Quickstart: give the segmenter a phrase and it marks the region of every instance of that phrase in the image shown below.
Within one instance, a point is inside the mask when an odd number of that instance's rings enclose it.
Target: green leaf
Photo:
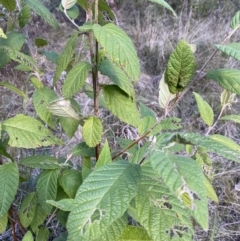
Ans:
[[[25,5],[21,10],[18,16],[18,19],[20,28],[22,28],[29,22],[31,15],[31,10],[29,6],[27,5]]]
[[[132,83],[131,82],[128,77],[121,68],[113,64],[109,59],[105,58],[106,59],[102,59],[99,64],[99,70],[101,73],[102,74],[107,76],[120,88],[130,96],[134,97],[135,95]]]
[[[73,207],[74,203],[74,199],[62,199],[58,201],[48,200],[47,199],[47,203],[50,204],[55,207],[61,210],[66,211],[71,211]]]
[[[29,229],[25,234],[22,240],[23,241],[34,241],[34,238],[32,233]]]
[[[58,55],[57,53],[53,51],[51,52],[52,51],[39,50],[38,52],[41,54],[45,55],[48,60],[54,63],[57,63]]]
[[[37,48],[41,47],[46,46],[48,43],[46,39],[40,38],[36,38],[34,42],[36,47],[39,47]]]
[[[0,219],[0,234],[4,233],[7,227],[8,221],[8,212],[7,212],[1,216]]]
[[[240,20],[240,11],[238,11],[232,19],[230,25],[231,28],[234,29],[239,26]]]
[[[3,7],[7,9],[7,11],[12,12],[15,10],[16,6],[16,1],[14,0],[1,0],[0,3],[1,5],[2,3]]]
[[[48,169],[56,169],[60,168],[60,166],[57,159],[54,157],[46,155],[41,155],[43,156],[38,155],[40,156],[30,156],[22,159],[19,163],[20,164],[31,168]]]
[[[138,127],[138,131],[140,135],[143,135],[144,134],[152,128],[156,122],[156,119],[154,117],[150,116],[147,116],[143,118],[140,121],[140,123]]]
[[[209,198],[217,203],[218,203],[218,198],[216,193],[210,182],[206,176],[204,176],[204,182],[206,189],[208,199]]]
[[[240,60],[240,44],[238,43],[229,43],[231,44],[221,45],[216,44],[215,46],[224,53],[230,56],[236,58],[234,59]]]
[[[9,89],[10,90],[11,90],[16,93],[20,96],[24,98],[28,99],[28,98],[24,92],[13,85],[7,82],[0,82],[0,86],[3,86]]]
[[[88,75],[89,70],[91,69],[91,65],[87,62],[82,62],[80,63],[79,63],[72,68],[68,74],[64,82],[62,92],[64,97],[69,98],[73,96],[75,94],[84,86],[86,79]]]
[[[34,69],[31,67],[21,64],[20,64],[15,67],[14,68],[14,69],[25,72],[34,72]]]
[[[88,146],[85,142],[82,142],[80,143],[76,146],[73,148],[72,152],[73,156],[79,156],[94,157],[95,155],[95,148],[92,148]]]
[[[70,198],[74,198],[78,189],[82,182],[81,174],[79,171],[72,169],[66,169],[68,170],[64,170],[59,177],[59,183],[65,192]]]
[[[132,125],[136,127],[139,123],[139,115],[138,110],[136,104],[133,99],[124,92],[117,86],[113,85],[107,85],[106,87],[105,85],[103,89],[104,93],[104,97],[106,101],[109,110],[116,116],[121,120],[128,124]]]
[[[216,70],[212,70],[207,73],[207,78],[209,78],[217,82],[224,88],[230,91],[235,93],[240,94],[240,81],[239,77],[240,73],[240,70],[234,69],[218,69]]]
[[[48,241],[49,239],[50,233],[47,227],[41,227],[38,232],[36,237],[36,241]]]
[[[168,86],[165,81],[165,71],[164,74],[163,74],[161,79],[159,83],[159,104],[161,108],[166,109],[167,109],[170,102],[172,100],[175,98],[176,98],[176,94],[172,94],[169,90]]]
[[[71,101],[67,99],[61,99],[63,98],[59,99],[58,99],[48,104],[48,107],[47,107],[52,114],[58,116],[66,118],[72,118],[72,119],[80,121],[81,120],[80,115],[76,108],[72,105]]]
[[[52,135],[50,131],[43,126],[40,122],[32,117],[26,116],[22,114],[20,114],[8,119],[2,123],[2,129],[7,132],[10,138],[9,142],[8,144],[13,147],[32,148],[34,148],[44,146],[48,146],[54,144],[61,144],[61,140]]]
[[[6,34],[8,39],[0,38],[0,45],[1,47],[5,46],[13,49],[14,50],[19,51],[24,43],[25,41],[25,37],[22,33],[14,32],[14,31]],[[11,60],[9,56],[2,50],[0,48],[0,69],[6,65]]]
[[[60,27],[59,26],[57,22],[49,10],[43,5],[41,1],[37,0],[24,0],[25,3],[31,7],[33,11],[49,24],[54,27],[56,28]]]
[[[163,181],[170,190],[171,191],[177,194],[180,199],[186,194],[188,195],[191,200],[190,207],[189,207],[192,211],[194,217],[199,224],[206,230],[208,229],[208,205],[207,200],[206,191],[204,187],[204,177],[201,170],[196,161],[190,158],[182,156],[176,155],[167,154],[161,151],[151,150],[150,155],[150,161],[153,169],[159,174]]]
[[[36,191],[37,189],[38,200],[41,206],[45,213],[49,214],[51,211],[52,207],[51,205],[46,203],[47,200],[54,200],[56,199],[57,191],[57,182],[59,171],[58,169],[53,169],[55,170],[46,170],[40,174],[38,179],[37,182]]]
[[[90,116],[85,122],[83,126],[82,132],[83,138],[88,146],[90,147],[94,147],[100,143],[103,132],[103,127],[100,119],[94,116]]]
[[[214,121],[214,115],[213,110],[207,102],[203,100],[203,98],[197,93],[193,92],[194,95],[197,103],[198,109],[200,113],[200,115],[203,120],[208,126],[212,126]]]
[[[150,116],[156,119],[156,115],[155,112],[142,103],[140,103],[140,109],[141,117],[143,118],[149,116]]]
[[[97,162],[95,166],[95,169],[101,168],[100,167],[110,163],[112,162],[111,152],[109,146],[108,141],[106,140],[104,145],[102,149]]]
[[[37,114],[46,124],[52,128],[55,128],[55,124],[54,122],[52,113],[49,111],[48,107],[49,103],[50,103],[58,98],[58,97],[54,91],[47,87],[42,87],[44,88],[37,89],[34,94],[33,97],[33,101],[34,107],[37,113]]]
[[[77,0],[61,0],[61,3],[64,9],[70,9],[71,8],[76,4]]]
[[[139,179],[140,179],[140,167],[134,164],[130,164],[126,162],[115,162],[101,167],[90,174],[84,181],[80,187],[76,195],[74,207],[70,213],[67,224],[67,228],[69,232],[68,240],[70,241],[80,239],[82,233],[84,236],[84,229],[91,226],[91,220],[95,211],[99,210],[99,212],[105,215],[100,216],[100,221],[104,216],[105,224],[110,224],[123,215],[135,194]]]
[[[59,236],[56,238],[52,240],[54,241],[66,241],[67,239],[67,233],[65,233],[67,232],[63,233]]]
[[[0,199],[0,217],[2,217],[7,212],[11,205],[16,195],[19,182],[19,176],[17,164],[8,162],[2,165],[0,165],[0,194],[1,192]]]
[[[175,50],[174,50],[170,56],[165,74],[165,81],[169,87],[169,91],[173,94],[183,90],[188,84],[191,80],[194,74],[195,70],[195,62],[193,53],[191,49],[190,45],[183,40],[182,40],[178,42],[178,43]]]
[[[32,231],[35,233],[37,233],[39,229],[39,227],[38,226],[42,224],[48,215],[48,212],[47,214],[39,203],[36,208],[36,210],[34,218],[30,226]]]
[[[7,38],[7,37],[3,31],[1,27],[0,30],[0,38],[8,39]]]
[[[147,231],[143,228],[142,227],[132,226],[128,225],[121,236],[117,241],[148,241],[152,241],[152,240],[148,235]]]
[[[83,158],[82,167],[82,179],[83,181],[88,177],[91,172],[92,174],[93,168],[92,161],[90,157],[85,157]]]
[[[79,15],[80,14],[79,7],[75,5],[74,4],[71,8],[67,9],[66,14],[67,14],[69,18],[74,19],[76,19]],[[62,4],[60,4],[59,7],[60,11],[64,12],[65,14],[64,9],[64,8]]]
[[[27,228],[31,223],[32,222],[35,215],[37,204],[37,202],[36,193],[34,192],[30,193],[29,192],[23,200],[20,207],[19,214],[19,218],[24,228]]]
[[[240,124],[240,115],[228,115],[221,117],[220,120],[225,120],[232,121],[236,123]]]
[[[162,0],[149,0],[149,1],[160,4],[161,5],[171,11],[176,18],[177,16],[175,12],[172,8],[166,1]]]
[[[79,125],[80,123],[81,125],[81,121],[73,119],[74,118],[58,117],[60,123],[64,131],[70,139],[71,138],[72,138],[77,130]]]
[[[54,85],[57,82],[61,74],[67,67],[70,62],[73,55],[77,39],[78,35],[77,33],[74,33],[68,41],[65,47],[62,52],[58,57],[57,61],[57,65],[53,81]]]
[[[133,44],[131,40],[123,30],[117,26],[112,23],[110,23],[103,26],[96,24],[93,25],[93,31],[96,38],[103,48],[110,60],[116,64],[123,69],[126,73],[133,81],[137,81],[139,77],[140,71],[140,66],[137,54]]]
[[[189,143],[196,145],[196,146],[204,148],[208,150],[208,152],[216,153],[216,154],[221,156],[229,160],[234,160],[232,161],[240,162],[240,160],[239,151],[234,148],[229,148],[229,147],[218,140],[214,140],[213,138],[206,137],[196,133],[186,133],[184,134],[178,133],[178,135],[181,139],[178,139],[178,141],[183,142],[181,141],[186,142],[187,140],[187,144],[191,144]]]

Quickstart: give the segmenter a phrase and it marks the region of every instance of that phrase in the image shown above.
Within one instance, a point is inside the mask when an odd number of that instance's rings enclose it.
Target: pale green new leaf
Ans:
[[[121,236],[117,241],[153,241],[149,236],[147,232],[144,228],[137,226],[132,226],[128,225]]]
[[[75,94],[84,86],[88,73],[91,68],[91,65],[87,62],[82,62],[80,63],[79,63],[72,68],[68,74],[64,82],[62,92],[64,97],[69,98],[70,98]]]
[[[240,73],[240,70],[234,69],[218,69],[216,70],[212,70],[207,73],[207,77],[217,82],[224,88],[234,93],[240,94],[240,81],[239,77]]]
[[[7,212],[1,216],[0,219],[0,234],[4,233],[7,227],[8,221],[8,212]]]
[[[232,121],[236,123],[240,124],[240,115],[228,115],[221,117],[220,120],[225,120]]]
[[[64,9],[70,9],[71,8],[76,4],[77,0],[61,0],[61,3]]]
[[[228,90],[224,89],[222,93],[221,94],[220,99],[221,105],[222,107],[229,103],[230,103],[231,99],[230,101],[231,97],[231,92]]]
[[[190,197],[191,201],[189,207],[192,211],[194,217],[199,224],[206,230],[208,229],[208,215],[207,200],[206,191],[204,187],[204,177],[200,168],[196,162],[192,159],[187,157],[176,155],[167,154],[163,152],[152,149],[150,153],[150,160],[152,167],[160,176],[163,181],[170,190],[172,192],[177,194],[180,199],[183,199],[184,194],[186,194]]]
[[[54,91],[47,87],[42,87],[44,88],[37,89],[34,94],[33,97],[33,101],[34,107],[37,113],[37,114],[42,120],[46,122],[46,124],[52,128],[55,128],[55,124],[54,122],[52,113],[49,111],[48,107],[49,103],[50,103],[58,98],[58,97]]]
[[[106,85],[108,86],[104,86],[103,91],[107,106],[110,111],[121,120],[128,124],[135,126],[135,127],[138,126],[140,118],[136,104],[134,100],[124,92],[117,86],[113,85]]]
[[[75,120],[81,120],[80,115],[76,108],[72,105],[71,101],[67,99],[61,99],[63,98],[59,99],[58,99],[48,104],[48,107],[47,107],[52,114],[57,116],[67,118],[71,118]]]
[[[73,55],[77,39],[78,35],[77,33],[74,33],[68,41],[65,47],[60,55],[58,56],[57,61],[57,65],[53,81],[54,85],[57,82],[61,74],[67,67],[69,63],[70,62]]]
[[[123,30],[117,26],[112,23],[110,23],[103,26],[96,24],[93,25],[93,31],[95,36],[97,40],[101,45],[109,58],[111,60],[125,71],[128,76],[134,81],[138,80],[140,72],[140,66],[138,56],[133,44],[131,40]]]
[[[225,158],[231,160],[238,162],[240,162],[240,154],[238,150],[234,148],[229,148],[229,146],[224,144],[218,140],[214,140],[213,138],[206,137],[196,133],[189,133],[181,134],[183,133],[178,133],[178,136],[187,142],[196,145],[196,146],[204,148],[208,150],[208,152],[212,152]]]
[[[120,88],[130,96],[134,97],[135,95],[132,83],[131,82],[128,77],[121,68],[113,64],[110,60],[105,58],[106,59],[101,60],[99,64],[99,70],[101,73],[102,74],[107,76]]]
[[[29,229],[25,234],[22,240],[23,241],[34,241],[34,238],[32,233]]]
[[[28,99],[28,98],[24,92],[13,85],[7,82],[0,82],[0,86],[3,86],[9,89],[10,90],[11,90],[16,93],[20,96],[24,98]]]
[[[234,59],[240,60],[240,44],[238,43],[231,43],[224,45],[220,45],[216,44],[215,46],[224,53],[230,56],[236,58]]]
[[[8,39],[7,38],[7,37],[3,31],[2,27],[1,29],[0,27],[0,38]]]
[[[165,71],[164,74],[163,74],[161,79],[159,83],[159,104],[161,108],[166,109],[167,109],[168,106],[170,101],[174,99],[176,96],[176,94],[172,94],[169,90],[168,86],[165,81],[164,78],[165,80]]]
[[[1,38],[0,39],[0,46],[3,47],[3,46],[8,47],[14,50],[19,51],[24,43],[25,41],[25,36],[21,33],[16,32],[12,31],[12,32],[7,33],[7,39]],[[0,50],[0,69],[3,67],[11,60],[9,56],[2,50]]]
[[[36,237],[36,241],[49,241],[50,232],[48,228],[46,227],[41,227],[38,232]]]
[[[233,30],[234,29],[239,26],[240,22],[240,11],[238,11],[234,16],[231,21],[230,26]]]
[[[175,12],[172,8],[166,1],[162,0],[149,0],[149,1],[160,4],[161,5],[171,11],[176,18],[177,16]]]
[[[137,186],[140,178],[140,169],[139,165],[131,164],[121,161],[105,165],[94,171],[86,178],[80,187],[76,195],[74,207],[70,213],[67,224],[67,228],[69,232],[68,241],[74,241],[80,239],[84,232],[85,229],[91,226],[91,219],[93,218],[93,214],[97,211],[104,214],[99,221],[104,217],[105,225],[109,225],[122,216],[128,207],[132,199],[135,195]]]
[[[182,40],[178,42],[178,43],[175,50],[174,50],[170,56],[167,66],[165,74],[165,81],[169,87],[169,91],[173,94],[183,90],[188,84],[191,80],[194,74],[195,70],[195,62],[193,53],[191,49],[190,45],[183,40]]]
[[[24,114],[20,114],[8,119],[2,123],[2,129],[7,132],[10,138],[8,144],[13,147],[32,148],[34,148],[44,146],[48,146],[54,144],[62,144],[61,140],[52,135],[52,133],[47,129],[37,120],[32,117],[23,115]]]
[[[200,113],[200,115],[202,119],[208,126],[212,126],[214,121],[214,115],[213,110],[209,104],[205,101],[203,99],[198,93],[193,92],[194,95],[197,103],[198,109]]]
[[[22,225],[23,225],[24,228],[27,228],[31,223],[35,215],[37,205],[37,201],[36,194],[37,193],[33,192],[28,194],[27,195],[23,200],[21,204],[20,209],[18,215]]]
[[[98,117],[92,116],[85,121],[85,122],[83,126],[82,131],[83,138],[88,146],[90,147],[94,147],[100,143],[103,132],[103,127],[101,121]]]
[[[73,207],[74,203],[74,199],[62,199],[58,201],[49,200],[45,201],[49,204],[50,204],[55,207],[61,210],[66,211],[71,211]]]
[[[79,171],[72,169],[65,169],[60,175],[58,181],[59,179],[59,183],[65,192],[70,198],[74,198],[78,189],[82,182],[81,174]]]
[[[21,64],[20,64],[15,67],[14,68],[14,69],[25,72],[34,72],[34,69],[31,67]]]
[[[57,182],[59,171],[58,169],[53,169],[55,170],[46,170],[40,174],[38,179],[37,182],[36,188],[38,197],[38,200],[41,206],[45,213],[49,214],[51,211],[52,207],[51,205],[46,203],[47,200],[54,200],[56,199],[57,191]]]
[[[25,3],[31,7],[33,11],[49,24],[54,27],[56,28],[60,27],[59,26],[57,22],[49,10],[43,5],[41,1],[37,0],[24,0]]]
[[[207,194],[207,197],[212,200],[216,202],[217,204],[218,202],[218,198],[216,193],[212,185],[206,176],[204,176],[204,182]]]
[[[1,0],[0,3],[1,4],[8,10],[6,11],[13,12],[15,10],[16,6],[16,0]]]
[[[16,195],[19,182],[19,176],[17,164],[8,162],[2,165],[0,165],[0,194],[1,192],[0,199],[0,217],[2,217],[7,212],[11,205]]]
[[[35,216],[34,217],[32,222],[30,226],[32,231],[35,233],[37,233],[39,229],[39,225],[41,225],[44,221],[48,215],[48,212],[47,214],[39,203],[36,208]]]
[[[22,28],[29,22],[31,15],[31,10],[29,6],[27,5],[25,5],[20,12],[18,16],[18,19],[20,28]]]
[[[56,169],[61,167],[56,158],[51,156],[45,155],[41,155],[37,156],[30,156],[22,159],[19,163],[20,164],[31,168],[48,169]]]
[[[101,168],[100,167],[110,163],[112,162],[111,152],[109,146],[108,141],[106,140],[104,145],[102,149],[97,162],[95,166],[95,169]]]
[[[31,77],[30,80],[33,85],[36,89],[39,89],[44,87],[43,83],[37,78],[35,77]]]

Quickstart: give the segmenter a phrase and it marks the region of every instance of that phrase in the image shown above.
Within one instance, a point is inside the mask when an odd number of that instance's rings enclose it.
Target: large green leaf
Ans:
[[[238,43],[228,43],[230,44],[222,45],[218,45],[216,44],[215,46],[224,53],[225,53],[230,56],[234,57],[235,59],[240,60],[240,44]]]
[[[0,5],[1,3],[4,7],[5,9],[6,7],[7,11],[10,11],[11,12],[15,10],[16,6],[16,0],[0,0]]]
[[[149,1],[160,4],[161,5],[171,11],[176,18],[177,16],[175,12],[172,8],[166,1],[162,0],[149,0]]]
[[[4,231],[5,233],[6,227],[7,229],[8,219],[8,212],[4,213],[6,214],[2,214],[4,215],[0,217],[0,233],[1,235]]]
[[[55,127],[55,123],[54,122],[52,113],[49,111],[48,107],[49,103],[50,103],[58,98],[58,97],[54,91],[47,87],[42,88],[38,89],[37,89],[33,96],[33,101],[34,107],[38,115],[42,120],[46,122],[46,124],[53,128]]]
[[[23,200],[20,207],[19,214],[19,218],[24,228],[27,228],[31,223],[35,215],[37,205],[37,201],[36,194],[37,193],[33,192],[28,194],[27,195]]]
[[[11,162],[0,165],[0,194],[1,192],[0,199],[0,217],[2,217],[7,212],[11,205],[14,199],[17,192],[18,185],[19,181],[19,177],[18,168],[16,163],[9,163]]]
[[[109,225],[122,216],[128,207],[130,202],[135,195],[138,182],[140,178],[140,166],[121,161],[102,166],[88,176],[80,187],[76,195],[74,207],[70,213],[67,224],[67,228],[69,232],[68,240],[70,241],[80,239],[84,234],[85,229],[91,226],[91,221],[94,216],[93,214],[97,211],[100,215],[100,221],[104,219],[105,225]]]
[[[131,40],[123,30],[117,26],[112,23],[110,23],[103,26],[96,24],[93,25],[93,31],[95,36],[97,40],[101,45],[109,58],[111,60],[124,70],[129,77],[134,81],[138,80],[140,72],[140,66],[137,54],[133,44]]]
[[[160,151],[151,150],[150,157],[151,164],[154,170],[159,174],[163,181],[170,190],[171,191],[177,194],[178,197],[184,201],[184,195],[188,196],[190,200],[189,208],[193,211],[193,216],[202,227],[206,230],[208,229],[208,211],[206,191],[204,185],[204,177],[202,171],[198,165],[194,160],[187,157],[168,154]]]
[[[94,147],[101,142],[101,138],[103,133],[103,127],[100,119],[94,116],[90,116],[85,122],[83,126],[82,133],[84,139],[86,143],[89,147]]]
[[[235,93],[240,94],[240,81],[239,77],[240,73],[240,70],[234,69],[219,69],[215,70],[212,70],[207,73],[207,77],[217,82],[224,88],[230,91]]]
[[[101,73],[102,74],[107,76],[120,88],[130,96],[134,97],[135,96],[133,86],[131,82],[128,77],[121,68],[113,64],[110,60],[105,58],[106,59],[102,59],[99,64],[99,70]]]
[[[65,47],[62,52],[58,57],[57,61],[57,65],[54,77],[53,83],[55,84],[58,80],[61,74],[67,67],[69,63],[70,62],[73,55],[77,39],[78,35],[77,33],[74,33],[68,41]]]
[[[200,113],[200,115],[203,120],[208,126],[212,126],[214,121],[214,115],[213,110],[209,104],[205,101],[203,99],[198,93],[193,92],[194,95],[197,103],[198,109]]]
[[[79,156],[94,157],[95,155],[95,148],[92,148],[88,146],[85,142],[82,142],[80,143],[73,148],[72,152],[73,156]]]
[[[33,11],[47,22],[47,23],[56,28],[60,27],[59,26],[57,22],[49,10],[43,5],[41,1],[37,0],[24,0],[25,3],[31,7]]]
[[[1,47],[5,46],[17,51],[19,51],[24,43],[25,41],[25,37],[22,33],[14,32],[10,32],[8,33],[7,34],[7,38],[8,39],[0,38],[0,45]],[[6,65],[11,59],[3,50],[0,50],[0,69]]]
[[[27,5],[25,5],[20,12],[18,16],[18,19],[20,28],[22,28],[29,22],[31,15],[31,10],[29,6]]]
[[[175,50],[174,50],[170,56],[165,74],[165,82],[168,84],[169,90],[172,94],[174,94],[178,92],[183,90],[188,84],[193,76],[195,71],[195,62],[193,53],[191,49],[190,45],[183,40],[181,40],[177,45]]]
[[[51,205],[46,203],[47,200],[54,200],[56,199],[57,191],[57,182],[59,171],[58,169],[53,169],[55,170],[46,170],[40,174],[39,178],[38,179],[36,188],[38,197],[38,200],[41,206],[45,213],[49,214],[51,211],[52,207]]]
[[[64,170],[59,177],[59,183],[65,192],[70,198],[74,198],[78,189],[82,182],[81,174],[79,171],[71,169],[66,169],[68,170]]]
[[[138,110],[136,104],[133,99],[120,89],[118,86],[114,85],[106,85],[108,86],[104,86],[104,97],[106,101],[108,109],[121,120],[128,124],[135,126],[138,126],[140,120]]]
[[[20,96],[24,98],[28,99],[28,98],[24,92],[13,85],[7,82],[0,82],[0,86],[3,86],[9,89],[10,90],[11,90],[16,93]]]
[[[95,169],[100,168],[100,167],[112,162],[111,153],[109,146],[108,141],[106,140],[104,145],[102,149],[96,164],[95,167]]]
[[[32,222],[30,226],[32,231],[35,233],[37,233],[39,229],[39,225],[41,225],[44,221],[48,215],[48,212],[47,214],[39,203],[36,208],[35,216],[34,217]]]
[[[22,159],[19,163],[19,164],[32,168],[49,169],[56,169],[61,167],[58,162],[58,160],[54,157],[46,155],[41,155],[43,156],[38,155],[40,156],[30,156]]]
[[[64,131],[68,136],[70,138],[72,138],[77,130],[79,125],[82,123],[80,122],[82,121],[71,118],[62,117],[58,117],[60,123]]]
[[[38,232],[35,240],[38,241],[47,241],[49,240],[50,232],[47,227],[41,227]]]
[[[148,235],[147,231],[143,228],[138,226],[132,226],[128,225],[121,236],[117,241],[148,241],[152,241],[152,240]]]
[[[2,129],[7,132],[10,138],[9,142],[8,144],[13,147],[32,148],[34,148],[44,146],[48,146],[54,144],[61,144],[61,141],[57,138],[51,134],[51,132],[47,129],[37,120],[32,117],[23,115],[24,114],[19,114],[12,118],[8,119],[2,123]]]
[[[25,234],[22,240],[23,241],[34,241],[34,238],[32,233],[29,229]]]
[[[228,115],[221,117],[220,121],[221,120],[226,120],[236,122],[234,123],[239,123],[240,125],[240,115]]]
[[[91,68],[91,65],[87,62],[82,62],[80,63],[79,63],[72,68],[68,74],[64,82],[62,92],[64,97],[69,98],[71,97],[79,91],[81,87],[83,87],[85,83],[88,73]]]

